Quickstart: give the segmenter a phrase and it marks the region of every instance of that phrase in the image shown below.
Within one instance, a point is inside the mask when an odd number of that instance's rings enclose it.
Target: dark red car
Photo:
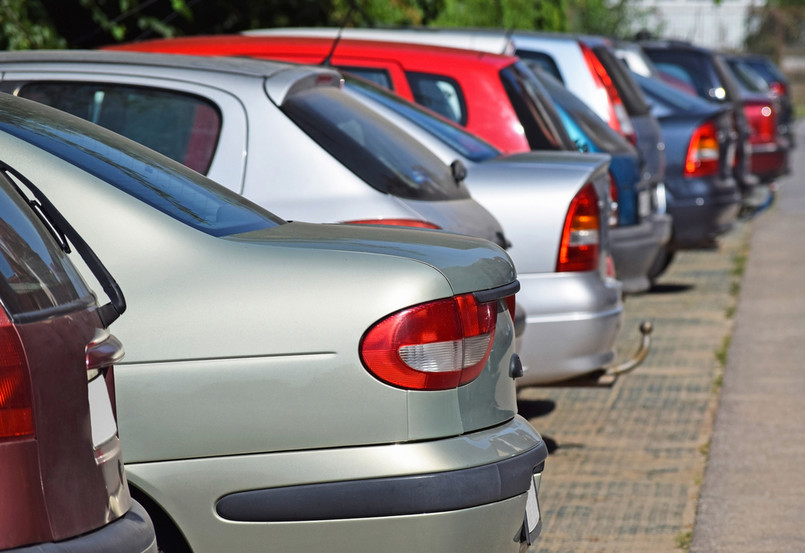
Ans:
[[[156,553],[153,525],[143,509],[131,500],[125,476],[114,411],[113,364],[124,355],[121,344],[106,328],[126,307],[117,285],[84,242],[25,178],[0,161],[0,550],[7,552],[72,552]],[[113,301],[101,307],[66,254],[72,247],[79,252]]]

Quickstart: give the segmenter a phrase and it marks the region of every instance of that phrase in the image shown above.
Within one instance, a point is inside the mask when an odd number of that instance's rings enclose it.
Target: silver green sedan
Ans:
[[[115,368],[118,423],[130,486],[154,519],[161,550],[199,553],[284,551],[489,552],[523,551],[541,529],[537,490],[547,451],[538,433],[516,413],[515,380],[521,369],[514,347],[513,296],[519,285],[509,256],[492,242],[438,231],[366,226],[287,223],[184,166],[109,131],[43,105],[9,95],[0,95],[0,146],[4,158],[40,188],[93,247],[126,292],[128,311],[116,324],[116,335],[127,345],[126,359]]]

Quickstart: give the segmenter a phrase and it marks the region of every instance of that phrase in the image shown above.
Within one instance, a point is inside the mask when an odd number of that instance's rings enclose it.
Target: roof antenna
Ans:
[[[337,46],[340,41],[344,29],[350,20],[353,12],[355,9],[355,1],[349,3],[349,8],[340,26],[339,27],[333,43],[329,52],[320,65],[326,67],[331,67],[331,61]]]
[[[500,54],[508,55],[513,54],[509,51],[512,39],[512,36],[514,32],[514,27],[507,27],[504,34],[505,42],[504,40],[503,50]]]

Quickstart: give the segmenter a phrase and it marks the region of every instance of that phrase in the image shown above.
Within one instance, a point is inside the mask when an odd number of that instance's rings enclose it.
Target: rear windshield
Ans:
[[[221,115],[216,106],[207,100],[190,94],[167,90],[110,83],[61,82],[40,82],[24,84],[18,88],[16,95],[34,100],[103,126],[165,155],[205,175],[210,167],[221,129]]]
[[[507,67],[500,71],[500,79],[520,122],[524,129],[525,135],[532,150],[566,150],[575,148],[570,139],[564,131],[557,113],[553,109],[551,102],[539,91],[540,86],[536,81],[529,68],[520,61]]]
[[[710,100],[726,100],[726,92],[723,88],[720,93],[716,92],[720,87],[710,63],[704,55],[694,52],[682,52],[671,49],[658,48],[645,50],[660,71],[664,72],[690,86],[695,90],[698,96]],[[711,95],[711,91],[715,91],[715,96]],[[722,97],[718,97],[719,93]]]
[[[95,299],[64,252],[58,247],[46,228],[33,212],[2,171],[0,171],[0,301],[15,320],[20,321],[52,315],[55,310],[74,310],[94,304]]]
[[[214,236],[226,236],[274,226],[285,222],[265,210],[201,175],[126,138],[56,110],[47,109],[37,104],[0,94],[0,130],[40,148],[72,164],[173,218],[198,230]]]
[[[496,148],[461,128],[435,116],[412,102],[408,102],[398,95],[360,79],[345,75],[346,85],[351,89],[375,101],[416,124],[449,146],[463,157],[476,162],[484,161],[498,157],[500,153]]]
[[[737,81],[747,90],[751,92],[769,94],[769,87],[765,79],[752,67],[741,60],[731,58],[726,61]]]
[[[568,133],[580,151],[601,152],[607,152],[611,153],[632,151],[632,147],[620,134],[615,131],[583,101],[552,77],[537,69],[534,74],[544,86],[555,103]]]
[[[612,50],[605,46],[595,46],[593,51],[604,66],[608,74],[611,78],[629,114],[633,116],[648,115],[650,108],[644,97],[640,88],[635,82],[626,66],[615,54]]]
[[[466,188],[459,187],[453,178],[450,168],[422,145],[357,100],[332,87],[318,87],[299,92],[288,97],[281,106],[284,113],[323,148],[371,186],[381,192],[407,199],[434,201],[469,198]]]
[[[710,111],[713,109],[711,104],[700,98],[687,93],[672,85],[656,79],[633,74],[633,76],[648,97],[653,100],[653,110],[657,116],[662,116],[667,114],[660,111],[681,112],[693,112]]]

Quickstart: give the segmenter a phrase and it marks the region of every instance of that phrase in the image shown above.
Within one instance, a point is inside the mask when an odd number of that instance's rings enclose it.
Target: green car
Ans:
[[[115,333],[126,345],[126,358],[115,369],[118,424],[132,494],[152,516],[161,550],[171,553],[361,551],[461,553],[523,551],[541,529],[537,492],[547,450],[540,436],[516,411],[515,380],[522,370],[514,350],[513,297],[519,286],[510,257],[492,242],[433,230],[286,222],[185,167],[112,132],[31,101],[0,94],[0,145],[4,158],[42,190],[98,254],[126,292],[128,311],[116,324]]]

